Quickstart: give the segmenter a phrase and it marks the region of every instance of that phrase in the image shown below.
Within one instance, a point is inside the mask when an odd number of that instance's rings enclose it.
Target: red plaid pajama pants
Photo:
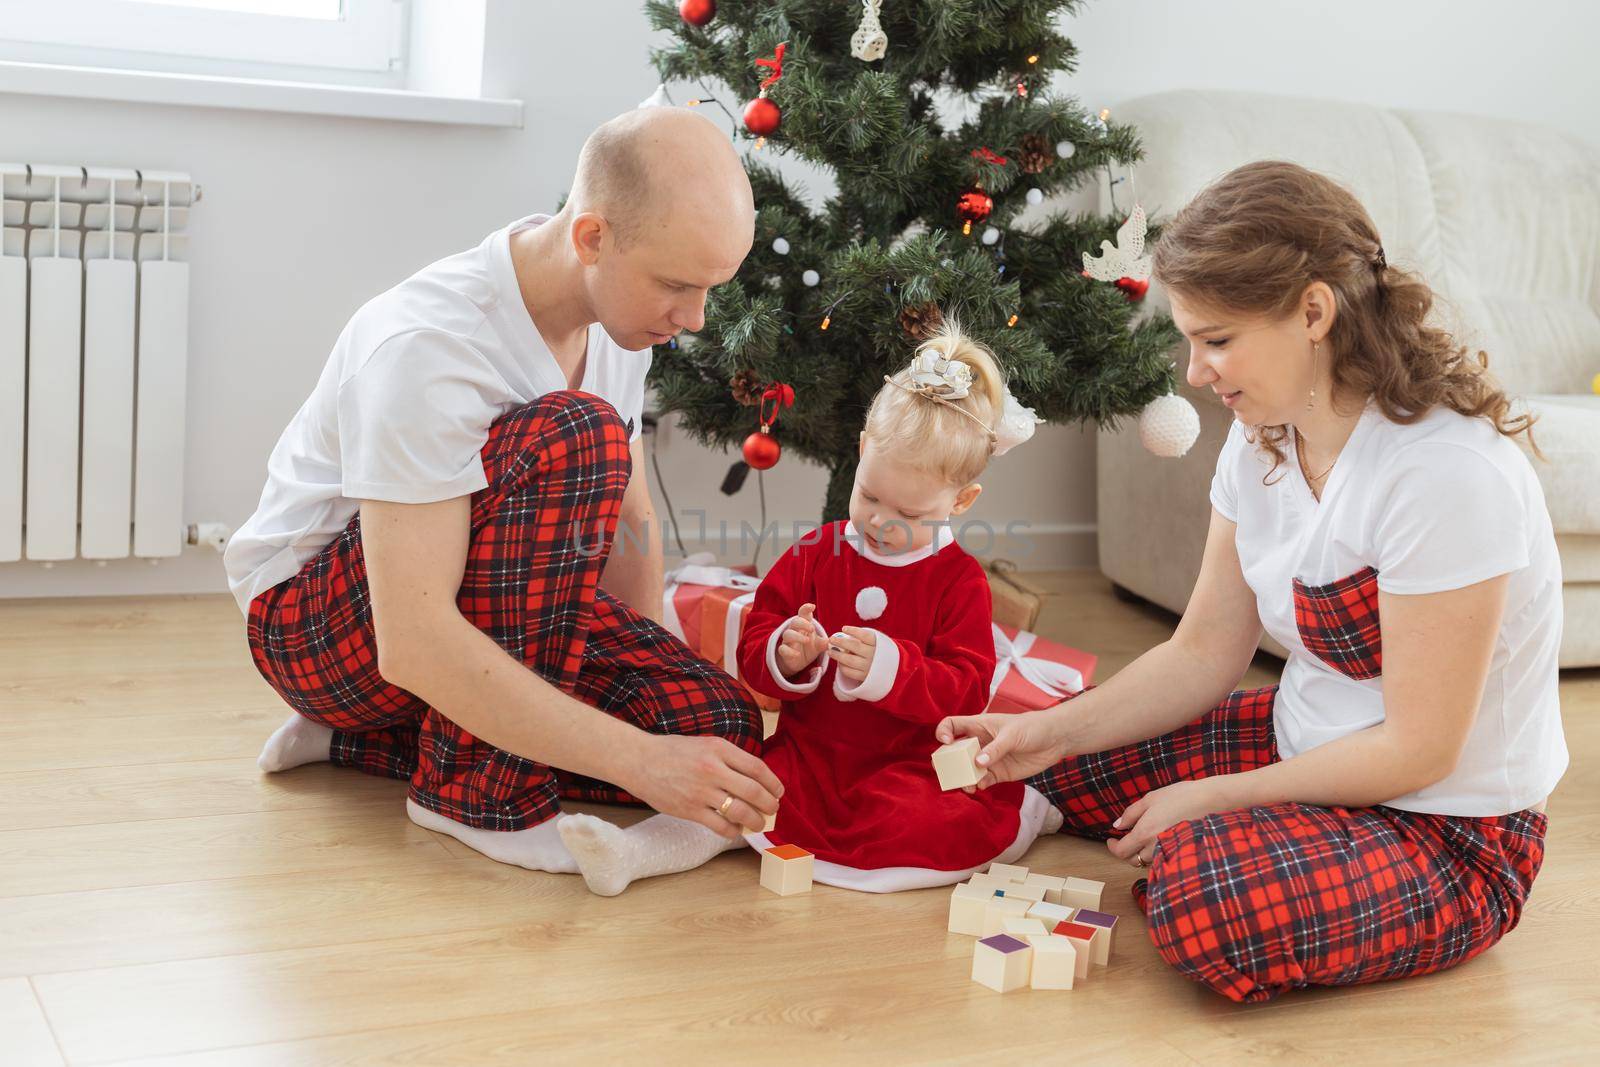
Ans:
[[[1298,987],[1365,983],[1427,973],[1457,965],[1489,948],[1516,925],[1542,860],[1546,817],[1532,809],[1490,819],[1432,815],[1384,807],[1330,808],[1291,803],[1219,813],[1175,825],[1159,835],[1148,878],[1134,883],[1134,897],[1148,917],[1150,936],[1163,958],[1185,975],[1238,1002],[1264,1001]],[[1183,780],[1246,771],[1277,761],[1271,714],[1277,687],[1235,693],[1205,717],[1170,734],[1116,750],[1066,760],[1031,781],[1065,813],[1065,831],[1102,840],[1119,833],[1110,825],[1127,807],[1150,791]]]
[[[612,406],[589,394],[556,391],[495,421],[481,455],[489,486],[472,496],[470,548],[456,605],[465,617],[542,678],[582,701],[652,733],[720,736],[755,754],[762,735],[760,714],[739,683],[693,654],[669,632],[598,588],[632,466],[627,431]],[[334,729],[332,762],[408,781],[414,801],[459,823],[495,830],[520,830],[558,814],[561,797],[631,803],[632,798],[616,787],[497,749],[464,731],[412,693],[388,683],[379,674],[359,515],[295,577],[259,595],[250,607],[247,630],[253,658],[262,675],[298,714]]]

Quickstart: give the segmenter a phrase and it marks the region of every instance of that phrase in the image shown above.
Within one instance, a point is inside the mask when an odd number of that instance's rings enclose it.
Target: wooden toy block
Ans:
[[[999,863],[992,863],[986,872],[989,876],[1003,878],[1009,881],[1024,884],[1029,877],[1029,870],[1025,867]]]
[[[1118,919],[1116,915],[1081,908],[1074,917],[1074,921],[1103,930],[1104,936],[1097,936],[1093,944],[1095,963],[1104,966],[1108,961]]]
[[[1102,929],[1073,922],[1064,922],[1056,926],[1052,932],[1055,936],[1064,936],[1073,943],[1077,951],[1074,970],[1076,978],[1083,979],[1088,977],[1089,966],[1093,955],[1093,941],[1096,931]]]
[[[1079,878],[1067,877],[1059,903],[1076,908],[1098,910],[1101,906],[1101,899],[1105,883]]]
[[[995,899],[993,889],[963,883],[955,887],[952,894],[947,928],[949,932],[973,936],[981,936],[985,910],[990,900]]]
[[[1076,972],[1077,946],[1064,936],[1046,935],[1032,935],[1026,938],[1033,951],[1030,979],[1030,987],[1036,989],[1073,989]]]
[[[1036,918],[1007,916],[1002,919],[1000,932],[1016,937],[1025,939],[1028,934],[1048,934],[1049,928],[1041,921]]]
[[[1072,921],[1076,913],[1074,909],[1045,901],[1036,903],[1029,910],[1028,917],[1038,919],[1044,922],[1047,931],[1052,930],[1059,922]]]
[[[1008,880],[983,873],[976,873],[969,878],[967,884],[995,889],[1006,889],[1016,884]]]
[[[763,833],[769,833],[774,830],[777,816],[775,812],[765,818],[762,830]]]
[[[1000,933],[1003,921],[1006,917],[1025,918],[1031,902],[1020,900],[1014,900],[996,896],[986,904],[980,936],[990,937]]]
[[[1027,985],[1030,979],[1033,951],[1029,944],[1009,935],[999,934],[976,942],[971,979],[1000,993],[1004,993]]]
[[[1039,886],[1045,890],[1044,900],[1053,904],[1062,904],[1061,894],[1065,884],[1066,878],[1033,873],[1025,879],[1025,884],[1032,886]]]
[[[1021,883],[1011,883],[996,891],[1004,893],[1007,898],[1026,900],[1032,903],[1042,902],[1044,897],[1044,890],[1036,886],[1031,886]]]
[[[815,856],[792,843],[765,849],[762,858],[760,882],[763,887],[779,895],[791,895],[811,891]]]
[[[949,790],[976,785],[982,776],[975,761],[981,749],[980,743],[976,737],[966,737],[947,745],[943,745],[933,752],[932,761],[941,790]]]

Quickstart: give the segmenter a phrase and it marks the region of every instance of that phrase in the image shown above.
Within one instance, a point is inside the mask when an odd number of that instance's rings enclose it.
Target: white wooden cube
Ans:
[[[1033,951],[1030,978],[1030,987],[1036,989],[1072,989],[1075,981],[1077,949],[1073,942],[1063,936],[1047,935],[1032,935],[1026,939]]]
[[[1000,877],[1012,882],[1023,883],[1029,878],[1029,870],[1025,867],[1000,863],[992,863],[986,873],[992,877]]]
[[[791,895],[811,891],[814,866],[814,855],[791,843],[767,849],[763,852],[760,881],[763,887],[779,895]]]
[[[1073,922],[1059,924],[1052,932],[1055,936],[1063,936],[1072,942],[1077,951],[1075,962],[1075,976],[1079,979],[1087,978],[1093,954],[1092,944],[1096,931],[1100,929]]]
[[[1029,944],[1012,936],[1001,934],[977,941],[975,948],[972,971],[972,979],[998,992],[1004,993],[1027,985],[1030,980],[1033,950]]]
[[[1002,918],[1000,932],[1022,939],[1031,934],[1047,934],[1050,928],[1036,918],[1007,916]]]
[[[988,902],[995,897],[992,889],[963,883],[955,887],[952,893],[947,928],[949,932],[979,937],[982,933],[984,915]]]
[[[1054,904],[1062,904],[1061,895],[1065,884],[1066,878],[1033,873],[1025,879],[1025,885],[1037,886],[1045,890],[1043,900]]]
[[[997,891],[1003,892],[1006,897],[1016,899],[1026,900],[1032,903],[1042,902],[1044,898],[1044,890],[1037,886],[1030,886],[1023,883],[1009,883]]]
[[[1046,901],[1033,904],[1028,913],[1028,917],[1038,919],[1045,923],[1047,931],[1053,930],[1059,923],[1073,920],[1076,913],[1074,909]]]
[[[1014,900],[1001,897],[994,897],[986,904],[980,936],[990,937],[1001,932],[1002,922],[1008,917],[1025,918],[1031,905],[1028,901]]]
[[[1074,877],[1068,877],[1063,888],[1060,903],[1076,908],[1099,910],[1105,883]]]
[[[981,749],[980,743],[976,737],[966,737],[947,745],[943,745],[933,752],[932,761],[941,789],[946,791],[976,785],[982,776],[975,761]]]
[[[1107,966],[1118,920],[1118,916],[1089,909],[1080,909],[1074,917],[1074,921],[1087,926],[1091,926],[1102,932],[1103,936],[1097,935],[1093,942],[1094,963]]]

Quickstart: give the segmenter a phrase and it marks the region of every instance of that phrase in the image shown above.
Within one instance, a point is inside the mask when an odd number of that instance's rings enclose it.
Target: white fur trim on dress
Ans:
[[[884,699],[892,688],[897,676],[900,663],[900,653],[896,642],[880,631],[872,628],[865,628],[875,636],[874,654],[866,676],[860,683],[848,683],[841,672],[836,670],[833,685],[833,693],[840,701],[852,701],[859,700],[874,702]]]
[[[784,675],[776,659],[776,650],[783,634],[794,621],[806,621],[800,615],[794,615],[772,631],[766,646],[766,666],[775,683],[785,691],[804,694],[813,693],[818,687],[829,662],[826,652],[819,656],[806,681],[798,684],[790,682]],[[811,622],[819,636],[827,638],[827,631],[813,618]]]
[[[1049,816],[1052,806],[1045,796],[1030,785],[1025,787],[1017,837],[1002,853],[991,861],[961,871],[947,871],[909,866],[862,869],[815,859],[813,867],[813,880],[828,885],[864,892],[883,893],[952,885],[966,881],[971,875],[987,869],[991,862],[1013,863],[1022,858],[1037,838],[1048,832]],[[765,833],[745,834],[745,840],[759,852],[771,846]]]

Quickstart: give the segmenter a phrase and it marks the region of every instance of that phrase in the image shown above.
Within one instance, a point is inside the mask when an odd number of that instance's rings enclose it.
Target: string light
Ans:
[[[688,107],[698,107],[702,101],[698,98],[692,98],[686,102]]]
[[[1027,57],[1027,61],[1030,65],[1037,64],[1040,58],[1038,54],[1032,54]]]
[[[825,315],[821,322],[820,327],[821,331],[826,331],[829,327],[831,323],[831,316]]]
[[[1019,319],[1019,315],[1014,313],[1010,317],[1007,323],[1007,327],[1015,327]]]
[[[972,222],[969,220],[964,222],[963,231],[962,229],[963,235],[970,235],[972,226]]]
[[[767,138],[763,136],[758,138],[755,144],[755,148],[759,150],[764,148],[767,142]]]

